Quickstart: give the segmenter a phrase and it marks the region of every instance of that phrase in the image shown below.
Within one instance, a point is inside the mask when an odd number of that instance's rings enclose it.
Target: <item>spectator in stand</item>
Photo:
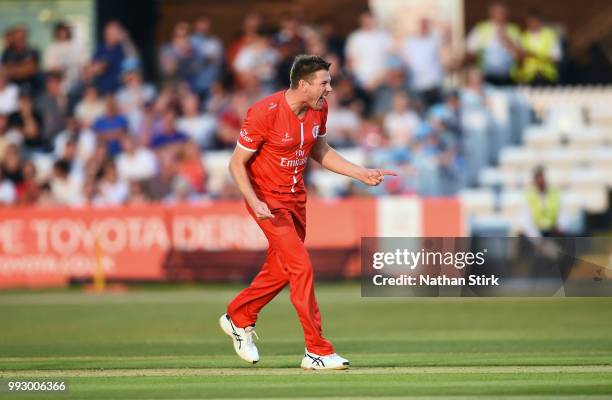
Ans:
[[[43,140],[47,149],[51,149],[54,140],[58,133],[65,129],[68,112],[69,103],[67,94],[62,88],[62,75],[58,72],[51,72],[46,74],[45,86],[46,90],[37,97],[36,102],[36,107],[42,118],[41,132]]]
[[[21,154],[19,146],[14,144],[10,144],[7,148],[2,163],[1,168],[3,172],[2,174],[5,178],[9,180],[15,185],[19,185],[23,182],[22,167],[23,162],[22,161]]]
[[[337,99],[339,105],[349,105],[354,101],[358,99],[364,99],[355,91],[355,87],[349,78],[341,77],[335,82],[334,93]]]
[[[0,114],[0,164],[3,162],[6,151],[8,147],[11,143],[14,143],[8,135],[9,128],[8,119],[7,115]],[[21,142],[17,142],[18,144]]]
[[[2,169],[0,169],[0,207],[4,206],[9,205],[9,206],[15,204],[17,198],[17,194],[14,183],[10,180],[4,177]]]
[[[178,175],[188,182],[193,191],[200,193],[204,193],[206,188],[206,175],[202,161],[201,155],[196,144],[192,142],[188,142],[183,148],[178,157]]]
[[[28,93],[34,97],[40,89],[39,62],[40,59],[39,52],[28,45],[28,32],[26,26],[16,26],[5,32],[5,46],[2,55],[2,65],[5,73],[11,81],[19,86],[20,90]]]
[[[131,58],[124,60],[122,67],[122,76],[124,84],[117,93],[116,100],[121,113],[127,117],[130,132],[135,132],[142,123],[145,103],[153,102],[156,96],[156,88],[151,84],[143,82],[139,60]]]
[[[297,17],[287,14],[280,18],[280,28],[273,39],[273,45],[276,49],[278,53],[278,59],[276,76],[280,79],[279,85],[283,87],[288,87],[290,83],[289,80],[290,70],[295,57],[300,54],[304,53],[305,47],[305,42],[300,33],[300,21]]]
[[[102,170],[105,164],[109,158],[106,146],[97,146],[93,154],[87,161],[85,167],[85,175],[86,183],[89,181],[95,181],[99,179],[102,174]]]
[[[195,88],[198,95],[205,99],[210,96],[210,87],[221,78],[223,62],[223,47],[220,39],[212,35],[211,22],[210,18],[201,15],[194,23],[193,32],[191,36],[192,45],[197,51],[202,59],[202,67],[196,76]]]
[[[96,135],[101,146],[106,146],[109,156],[114,157],[121,152],[121,147],[120,140],[127,135],[128,129],[128,122],[125,116],[120,114],[116,103],[113,96],[109,95],[106,98],[106,111],[104,115],[96,120],[92,127],[92,128]]]
[[[146,191],[152,200],[157,201],[162,200],[172,192],[173,184],[174,181],[177,176],[177,170],[178,168],[175,157],[171,155],[162,153],[159,158],[159,170],[157,175],[152,179],[146,182]]]
[[[525,193],[526,201],[526,208],[523,213],[522,226],[523,234],[531,238],[558,236],[562,234],[563,217],[564,218],[561,201],[561,191],[552,185],[547,181],[545,171],[543,167],[539,166],[533,171],[533,182],[531,186]]]
[[[213,149],[215,144],[216,118],[210,113],[200,113],[198,109],[198,97],[192,94],[191,95],[183,96],[181,100],[181,106],[182,116],[177,121],[177,128],[189,136],[191,140],[197,144],[202,149]]]
[[[560,62],[562,54],[560,42],[557,33],[550,27],[544,26],[540,15],[532,9],[527,16],[526,23],[526,30],[522,33],[521,65],[519,73],[519,81],[533,85],[547,85],[554,84],[558,79],[557,63]]]
[[[89,61],[89,57],[83,46],[74,40],[71,27],[65,22],[57,22],[53,31],[53,41],[46,49],[44,57],[44,67],[46,71],[54,71],[62,74],[63,78],[62,86],[64,93],[69,93],[76,89],[82,76],[83,70]]]
[[[279,54],[275,48],[271,45],[270,39],[264,36],[259,36],[251,42],[240,49],[235,58],[233,66],[239,86],[250,96],[255,99],[260,98],[267,94],[271,94],[277,87],[276,81],[277,75],[277,66],[280,60]]]
[[[408,88],[405,70],[403,63],[398,58],[390,57],[387,63],[387,73],[383,82],[376,90],[373,94],[371,114],[374,117],[381,119],[393,108],[393,101],[394,95],[398,92],[403,91],[407,92]]]
[[[9,116],[3,115],[0,114],[0,162],[2,162],[7,150],[10,145],[15,145],[19,148],[22,148],[23,140],[24,142],[22,130],[20,126],[11,126]]]
[[[18,203],[21,205],[33,205],[38,202],[40,193],[40,183],[38,182],[37,169],[34,163],[30,160],[26,160],[23,164],[22,171],[23,180],[20,186],[20,190],[18,192]]]
[[[84,201],[84,205],[93,206],[97,206],[96,202],[99,197],[99,189],[96,180],[88,178],[83,184],[83,189],[82,189]]]
[[[66,145],[68,141],[75,140],[77,148],[77,156],[81,164],[84,165],[94,153],[96,145],[96,134],[89,129],[83,129],[75,117],[68,117],[66,124],[66,129],[57,135],[54,141],[54,155],[59,158],[64,153]]]
[[[462,116],[462,107],[458,91],[452,91],[447,94],[444,103],[440,103],[431,107],[428,112],[428,117],[439,129],[451,134],[458,143],[460,143],[462,136],[462,126],[461,122]]]
[[[32,98],[26,93],[22,93],[19,98],[18,105],[18,110],[9,116],[9,127],[13,129],[21,134],[20,142],[26,151],[30,152],[45,151],[48,145],[42,137],[42,118],[38,112],[34,109]]]
[[[40,185],[38,197],[37,201],[36,206],[40,208],[45,208],[54,207],[59,204],[56,202],[52,192],[50,183],[45,182]]]
[[[360,15],[360,28],[349,35],[347,39],[345,51],[346,64],[348,69],[355,79],[356,84],[370,94],[381,84],[385,77],[387,58],[391,54],[393,47],[393,40],[390,34],[386,31],[377,27],[375,18],[369,11]]]
[[[328,52],[338,55],[340,59],[340,63],[337,65],[344,64],[344,54],[345,42],[344,38],[337,34],[335,24],[328,21],[323,23],[321,30],[322,38],[325,43],[325,47]],[[328,63],[331,60],[327,59]]]
[[[119,177],[115,163],[113,160],[107,160],[104,165],[102,171],[102,176],[98,184],[99,194],[95,201],[96,205],[118,205],[122,204],[127,200],[129,193],[129,187],[127,182]]]
[[[218,116],[218,120],[219,124],[216,139],[218,147],[225,149],[233,149],[236,145],[241,125],[249,105],[249,100],[242,92],[235,92],[232,97],[229,105],[221,110]]]
[[[90,67],[95,78],[95,83],[100,93],[105,95],[114,93],[120,86],[121,66],[126,58],[138,58],[138,54],[127,33],[120,23],[116,21],[112,21],[107,23],[104,29],[104,34],[103,43],[100,44],[94,55],[92,63]]]
[[[85,167],[83,163],[78,156],[78,143],[76,138],[72,137],[67,141],[65,146],[64,151],[59,160],[66,162],[69,167],[69,174],[71,178],[80,183],[84,182],[85,178]]]
[[[144,105],[142,122],[132,137],[136,138],[140,146],[149,147],[150,143],[153,133],[154,127],[158,126],[160,118],[159,116],[159,112],[156,106],[157,102],[161,96],[158,96],[156,102],[152,103],[147,103]]]
[[[420,100],[427,106],[437,103],[441,100],[444,72],[441,59],[441,50],[442,42],[439,34],[433,30],[429,19],[424,18],[419,21],[419,30],[417,34],[412,36],[408,36],[404,41],[402,49],[402,57],[408,67],[410,74],[412,91],[415,91]]]
[[[425,196],[447,196],[454,195],[460,187],[462,182],[462,177],[458,162],[456,150],[456,144],[451,135],[445,134],[429,123],[425,121],[420,128],[415,138],[419,142],[418,149],[415,153],[415,164],[417,167],[418,193]]]
[[[489,6],[489,19],[477,24],[468,35],[467,42],[468,59],[477,59],[486,81],[494,85],[512,85],[517,65],[517,57],[520,46],[520,29],[507,21],[507,8],[503,3],[495,2]]]
[[[334,134],[328,138],[328,142],[334,147],[351,147],[356,145],[359,141],[358,134],[361,121],[360,113],[356,109],[354,105],[357,101],[344,105],[337,104],[337,99],[333,92],[327,98],[329,108],[326,125],[326,129]]]
[[[127,136],[122,139],[123,152],[117,158],[117,168],[120,178],[127,181],[143,181],[153,178],[157,171],[157,160],[154,153],[146,147],[140,147],[134,138]]]
[[[85,203],[85,200],[83,196],[81,183],[70,175],[70,166],[68,162],[64,160],[57,160],[53,166],[53,176],[50,182],[51,190],[54,201],[58,204],[72,206],[79,206]]]
[[[85,87],[83,99],[75,106],[75,115],[79,123],[86,128],[90,128],[96,120],[104,115],[106,109],[105,100],[99,97],[97,88],[93,85]]]
[[[478,69],[473,68],[469,70],[468,69],[466,83],[461,90],[460,95],[460,103],[466,108],[475,108],[483,110],[487,109],[488,103],[487,99],[490,91],[492,90],[491,87],[484,82],[482,74]]]
[[[150,202],[150,200],[145,190],[143,182],[134,181],[130,181],[129,184],[129,192],[128,197],[125,204],[131,206],[137,206],[146,204]]]
[[[231,99],[229,93],[223,85],[219,83],[215,83],[211,88],[211,96],[205,101],[204,108],[205,112],[209,113],[212,115],[217,115],[225,108],[229,106]]]
[[[243,21],[243,35],[231,44],[226,55],[227,61],[227,65],[233,68],[234,62],[237,55],[243,47],[249,45],[260,37],[260,31],[262,23],[262,18],[259,14],[253,13],[246,16]]]
[[[18,107],[18,99],[19,91],[18,86],[14,84],[9,82],[5,72],[0,67],[0,115],[7,115],[16,111]]]
[[[335,82],[342,78],[347,78],[348,74],[343,65],[340,55],[336,53],[329,52],[324,55],[325,59],[331,64],[329,72],[333,82]]]
[[[181,82],[187,82],[193,91],[197,91],[196,83],[198,75],[204,66],[204,58],[196,49],[191,39],[189,23],[183,21],[176,24],[173,31],[173,35],[171,41],[163,45],[160,51],[160,68],[165,80],[177,84]]]
[[[370,151],[374,150],[380,146],[384,142],[384,138],[387,136],[384,132],[382,128],[381,124],[378,120],[371,118],[373,119],[366,119],[362,122],[359,133],[359,137],[361,138],[361,145],[366,151]]]
[[[194,191],[189,182],[181,176],[177,176],[172,183],[172,191],[163,199],[164,203],[169,204],[191,203],[195,203],[204,200],[204,196]]]
[[[314,30],[309,30],[304,37],[306,49],[304,53],[309,54],[318,55],[322,57],[326,57],[328,50],[327,45],[323,36],[318,32]],[[326,58],[327,61],[334,63],[331,61]]]
[[[419,128],[421,121],[418,115],[411,106],[410,101],[406,93],[400,91],[395,94],[393,98],[393,106],[392,111],[385,116],[383,122],[384,129],[390,139],[391,147],[400,148],[406,147],[410,144],[417,129]]]
[[[170,157],[175,159],[178,154],[189,140],[188,136],[182,132],[179,131],[176,126],[176,114],[174,110],[169,109],[164,112],[160,129],[153,132],[153,136],[150,143],[150,146],[160,157],[162,152]]]

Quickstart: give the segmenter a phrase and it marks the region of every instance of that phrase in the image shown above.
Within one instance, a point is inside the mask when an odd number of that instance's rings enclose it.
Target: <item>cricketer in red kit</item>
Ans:
[[[248,211],[256,221],[269,241],[266,261],[249,287],[240,292],[227,308],[226,333],[233,335],[236,352],[244,351],[243,342],[250,338],[238,338],[240,332],[247,334],[255,324],[259,313],[286,285],[290,284],[290,297],[303,329],[307,354],[317,355],[320,361],[313,364],[333,364],[334,347],[322,334],[321,316],[314,292],[313,269],[304,243],[306,227],[306,190],[303,177],[309,156],[325,168],[359,180],[369,185],[377,185],[384,180],[384,175],[396,175],[391,171],[363,168],[344,159],[326,143],[326,123],[328,108],[325,98],[332,90],[329,70],[330,64],[320,57],[303,55],[296,58],[291,71],[291,87],[286,91],[277,92],[255,103],[247,112],[236,147],[230,162],[230,171],[246,201]],[[258,358],[252,355],[248,361],[257,362]],[[343,365],[348,369],[348,360],[341,359],[346,361]]]

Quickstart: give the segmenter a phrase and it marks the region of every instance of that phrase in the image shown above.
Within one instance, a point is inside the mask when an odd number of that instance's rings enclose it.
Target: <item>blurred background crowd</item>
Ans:
[[[568,120],[567,113],[539,115],[533,99],[563,81],[566,37],[536,11],[529,11],[523,21],[511,21],[504,3],[490,3],[487,18],[473,26],[464,37],[464,52],[450,56],[443,51],[451,39],[449,27],[421,17],[414,32],[401,36],[383,28],[371,12],[362,12],[349,35],[338,35],[332,21],[313,25],[296,13],[287,13],[271,23],[255,12],[242,19],[242,35],[225,44],[215,33],[215,22],[204,14],[176,24],[157,52],[156,76],[145,77],[139,45],[119,22],[112,20],[103,26],[101,40],[90,53],[75,39],[69,19],[53,24],[51,45],[38,49],[30,43],[27,25],[13,25],[4,32],[0,76],[0,204],[38,205],[97,206],[151,202],[192,202],[240,197],[227,172],[227,161],[248,107],[258,99],[288,86],[289,69],[295,56],[304,53],[323,55],[331,64],[333,92],[329,97],[328,141],[350,159],[360,163],[396,169],[402,176],[374,189],[323,172],[313,164],[306,178],[309,191],[322,197],[373,196],[414,193],[423,196],[469,195],[471,191],[503,184],[504,149],[524,149],[528,132],[535,126],[555,126],[562,135],[585,124],[581,116]],[[535,164],[537,154],[523,165]]]

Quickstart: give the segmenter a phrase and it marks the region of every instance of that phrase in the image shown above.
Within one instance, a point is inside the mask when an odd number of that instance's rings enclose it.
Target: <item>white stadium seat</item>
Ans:
[[[485,188],[481,189],[467,189],[460,192],[459,197],[464,208],[464,212],[469,216],[487,215],[493,213],[495,209],[495,193],[490,189]]]
[[[526,129],[524,136],[524,141],[528,148],[537,151],[556,147],[560,145],[563,136],[560,133],[541,126],[531,126]]]
[[[227,150],[222,151],[211,151],[204,154],[202,158],[208,178],[208,190],[212,193],[218,193],[223,186],[227,179],[229,179],[229,173],[228,166],[231,155],[231,151]]]

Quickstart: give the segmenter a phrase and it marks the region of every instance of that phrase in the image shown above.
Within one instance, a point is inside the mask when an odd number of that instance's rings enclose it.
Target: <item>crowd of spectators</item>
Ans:
[[[536,14],[531,15],[525,38],[515,26],[507,23],[504,5],[491,6],[491,20],[477,26],[467,39],[467,57],[454,65],[443,65],[441,51],[449,33],[423,18],[416,34],[399,39],[379,27],[373,15],[367,12],[360,16],[359,27],[345,38],[336,34],[333,24],[309,25],[296,15],[283,15],[274,31],[265,30],[263,17],[253,13],[244,18],[241,37],[225,46],[215,35],[212,21],[204,16],[175,24],[169,39],[158,48],[159,79],[155,84],[144,79],[138,49],[120,23],[115,21],[105,24],[102,41],[90,55],[74,40],[70,23],[58,23],[53,31],[53,41],[42,54],[29,43],[27,26],[14,26],[5,32],[0,77],[0,204],[113,205],[157,201],[170,203],[240,196],[229,180],[214,191],[208,186],[204,160],[211,151],[233,149],[245,112],[253,102],[288,85],[289,69],[295,56],[302,53],[320,54],[332,63],[331,75],[334,92],[329,96],[328,141],[337,148],[359,148],[368,154],[370,164],[399,169],[403,177],[370,192],[355,184],[333,195],[418,193],[424,195],[450,195],[469,183],[462,117],[465,107],[489,108],[486,97],[489,84],[505,84],[514,81],[553,81],[557,78],[547,69],[538,70],[540,60],[559,60],[559,44],[546,35],[546,44],[554,54],[540,57],[531,47],[534,32],[542,27]],[[472,60],[478,68],[469,69],[467,84],[452,88],[445,83],[450,68],[463,67]],[[516,74],[526,64],[530,68]]]

